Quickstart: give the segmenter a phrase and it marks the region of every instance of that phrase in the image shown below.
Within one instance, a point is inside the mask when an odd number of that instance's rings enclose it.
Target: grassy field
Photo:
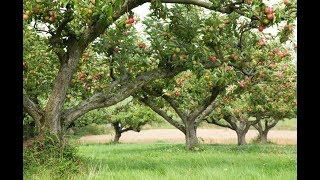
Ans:
[[[132,179],[136,180],[147,179],[195,179],[240,180],[245,180],[268,179],[277,180],[296,179],[296,146],[287,146],[270,144],[266,145],[249,145],[241,147],[234,145],[202,145],[202,150],[194,152],[190,152],[186,151],[183,144],[158,143],[148,144],[84,144],[79,146],[79,153],[84,159],[84,164],[82,173],[77,175],[73,175],[67,179],[94,179],[100,180],[117,179],[121,180],[126,179]],[[35,174],[25,176],[25,179],[52,179],[48,170],[44,169]]]

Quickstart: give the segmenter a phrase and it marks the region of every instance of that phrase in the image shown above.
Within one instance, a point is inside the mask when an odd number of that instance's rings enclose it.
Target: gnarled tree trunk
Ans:
[[[245,138],[248,131],[251,125],[251,123],[243,121],[242,120],[239,124],[239,126],[235,128],[236,134],[237,132],[238,145],[243,145],[247,144]]]
[[[259,137],[260,143],[264,144],[268,142],[267,138],[268,132],[268,130],[263,131],[259,132]]]
[[[61,114],[65,100],[66,96],[68,90],[74,73],[77,67],[79,61],[82,55],[84,48],[81,48],[81,45],[75,40],[70,40],[68,50],[64,57],[59,57],[60,62],[60,66],[58,74],[54,82],[53,88],[46,107],[44,115],[45,124],[45,128],[52,133],[58,133],[61,129]]]
[[[265,122],[264,129],[260,120],[257,124],[253,125],[258,131],[259,132],[258,139],[260,143],[264,144],[268,142],[267,136],[270,129],[274,127],[278,122],[278,120],[274,120],[270,121],[265,120]]]
[[[246,141],[245,136],[246,138],[246,134],[247,132],[241,130],[237,130],[236,133],[237,133],[237,137],[238,145],[243,145],[247,144]]]
[[[186,139],[186,146],[188,150],[191,150],[198,146],[198,141],[196,132],[197,128],[195,125],[194,121],[190,121],[192,122],[187,122],[186,125],[186,131],[185,135]]]

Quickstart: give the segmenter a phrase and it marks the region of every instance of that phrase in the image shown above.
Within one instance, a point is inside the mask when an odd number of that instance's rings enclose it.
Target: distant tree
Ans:
[[[121,102],[107,109],[108,114],[107,117],[107,121],[109,124],[110,122],[113,127],[115,131],[115,136],[113,142],[119,142],[120,136],[121,138],[122,133],[132,130],[133,131],[140,132],[141,129],[144,125],[149,124],[156,123],[160,121],[161,117],[151,110],[149,107],[139,104],[139,102],[129,101],[126,102]]]

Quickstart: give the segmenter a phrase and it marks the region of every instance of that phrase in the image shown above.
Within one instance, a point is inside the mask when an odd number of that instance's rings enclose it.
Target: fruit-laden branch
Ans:
[[[23,88],[23,107],[24,111],[28,113],[34,120],[38,128],[41,128],[41,122],[40,122],[43,117],[43,113],[44,113],[39,106],[30,99],[26,93],[26,92]]]
[[[186,121],[187,117],[187,115],[183,110],[179,108],[179,106],[178,102],[177,102],[172,98],[171,97],[166,95],[162,95],[162,96],[170,105],[175,111],[183,121]]]
[[[224,56],[221,51],[217,50],[220,48],[217,45],[217,44],[210,42],[212,43],[206,43],[206,45],[210,50],[215,52],[216,56],[217,55],[221,62],[224,62],[225,60]],[[228,65],[233,67],[238,70],[242,73],[247,76],[253,76],[255,72],[255,68],[251,69],[250,71],[246,71],[246,70],[233,63],[229,62]],[[203,62],[201,62],[204,66],[205,64],[205,68],[209,68],[213,66],[212,63],[208,64],[207,64]],[[215,67],[219,66],[223,63],[215,63]]]
[[[185,134],[186,132],[186,130],[184,126],[177,121],[174,120],[174,119],[167,115],[167,113],[160,108],[155,105],[155,103],[154,103],[147,97],[142,97],[144,98],[139,98],[139,101],[143,102],[145,104],[149,107],[155,112],[165,119],[168,122],[175,127],[181,131]]]
[[[188,115],[188,119],[193,120],[195,120],[200,114],[204,112],[211,103],[213,103],[213,102],[222,91],[223,88],[219,87],[215,86],[217,87],[213,87],[211,91],[211,95],[204,100],[203,101],[199,107],[194,110],[191,111]]]
[[[153,80],[160,78],[172,77],[181,72],[181,69],[177,68],[175,70],[171,71],[163,69],[154,70],[142,73],[134,79],[129,82],[125,81],[121,83],[122,86],[116,92],[112,93],[106,92],[98,93],[87,99],[81,102],[76,106],[70,109],[64,110],[62,118],[66,126],[72,122],[79,117],[88,112],[95,109],[106,107],[113,105],[125,99],[137,91],[143,86]]]
[[[104,18],[99,18],[97,21],[93,22],[93,24],[86,29],[83,35],[83,43],[87,45],[93,41],[109,27],[112,23],[108,18],[109,17],[102,17]],[[131,11],[134,8],[139,6],[143,4],[145,2],[142,0],[126,0],[121,7],[114,12],[113,11],[112,20],[115,21],[127,12]]]

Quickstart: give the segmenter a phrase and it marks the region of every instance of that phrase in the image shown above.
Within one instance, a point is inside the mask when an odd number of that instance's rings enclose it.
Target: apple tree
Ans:
[[[260,117],[260,121],[256,124],[252,125],[257,129],[259,133],[258,140],[262,143],[267,143],[267,138],[268,132],[274,127],[275,127],[280,120],[289,119],[297,117],[296,98],[296,79],[295,64],[288,63],[277,66],[277,73],[273,75],[272,82],[260,84],[251,89],[252,94],[249,99],[249,103],[251,107],[249,110],[249,114],[256,117]]]
[[[133,131],[140,132],[141,129],[144,125],[149,124],[156,123],[160,121],[161,117],[147,107],[142,105],[138,102],[135,101],[137,100],[127,101],[127,99],[117,104],[106,109],[107,113],[105,117],[106,117],[108,123],[111,123],[115,131],[115,136],[113,142],[119,142],[120,136],[121,138],[122,133],[132,130]]]
[[[229,128],[237,132],[239,146],[246,143],[245,136],[251,125],[258,129],[262,142],[266,141],[268,130],[275,126],[280,119],[294,117],[296,112],[295,107],[295,73],[291,55],[287,47],[276,42],[272,38],[268,40],[259,40],[258,45],[263,47],[263,49],[268,49],[269,52],[264,61],[265,66],[257,66],[256,68],[258,72],[249,79],[250,84],[246,82],[239,82],[239,86],[244,87],[242,92],[233,91],[229,96],[225,96],[216,111],[207,118],[207,122],[220,126]],[[265,128],[262,127],[262,121],[265,121]]]
[[[136,92],[144,85],[156,79],[175,76],[177,73],[181,72],[183,68],[168,66],[142,72],[131,78],[108,83],[108,88],[95,93],[80,102],[76,104],[65,107],[66,97],[71,85],[74,76],[77,72],[81,58],[90,45],[102,35],[109,31],[111,26],[117,23],[127,28],[131,28],[134,20],[130,10],[150,1],[142,0],[128,0],[106,1],[97,0],[93,1],[79,0],[26,0],[23,1],[24,7],[23,18],[25,22],[30,24],[36,31],[46,34],[46,38],[45,43],[55,55],[58,61],[57,72],[51,71],[46,73],[54,73],[54,79],[48,91],[48,97],[44,99],[44,104],[42,107],[33,102],[30,94],[31,92],[24,89],[23,95],[24,109],[35,121],[40,122],[40,130],[45,129],[52,133],[58,133],[66,124],[71,123],[78,118],[88,112],[95,109],[111,106],[123,100]],[[172,9],[166,8],[165,3],[173,3],[194,5],[200,7],[219,13],[239,16],[252,20],[252,27],[257,28],[262,31],[260,27],[263,19],[267,18],[273,21],[264,24],[262,28],[270,26],[275,23],[285,20],[290,20],[294,15],[295,3],[280,6],[272,11],[264,12],[266,5],[261,1],[233,1],[231,0],[223,1],[163,0],[151,0],[151,11],[160,18],[165,18]],[[121,21],[125,16],[128,16],[127,20]],[[234,21],[234,24],[240,25],[239,21]],[[44,62],[46,55],[39,61]],[[117,90],[113,91],[116,86]],[[272,16],[268,17],[270,13]]]

